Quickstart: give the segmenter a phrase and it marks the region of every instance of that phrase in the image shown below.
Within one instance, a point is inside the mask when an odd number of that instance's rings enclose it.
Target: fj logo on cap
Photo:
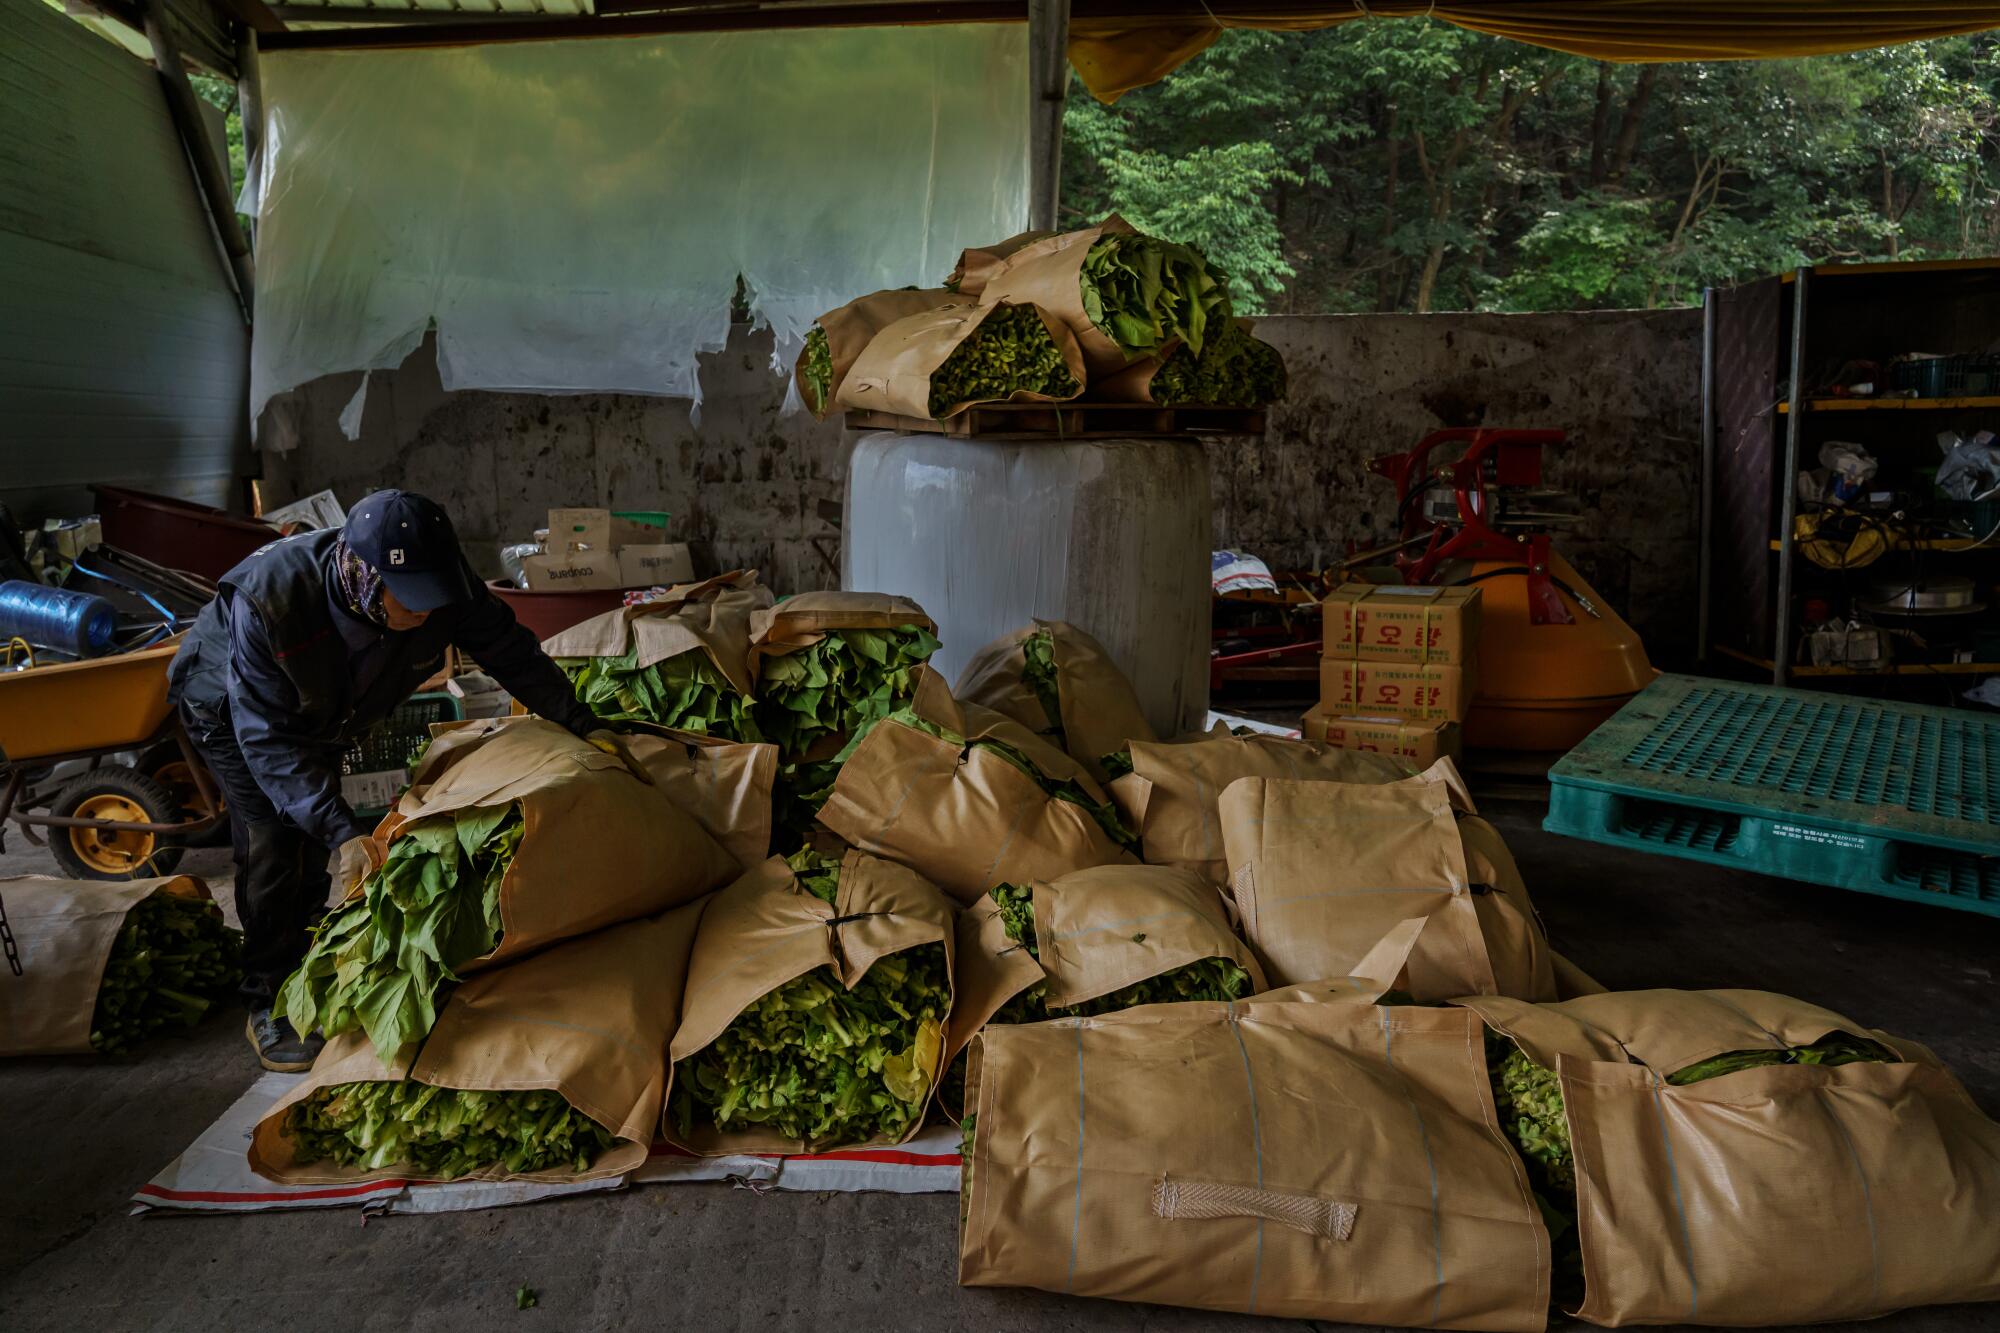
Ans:
[[[393,548],[388,551],[389,564],[399,566],[405,564],[405,555],[403,550],[399,548]]]

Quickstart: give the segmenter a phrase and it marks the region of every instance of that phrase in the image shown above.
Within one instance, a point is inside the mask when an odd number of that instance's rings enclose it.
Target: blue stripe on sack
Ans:
[[[1262,1170],[1261,1133],[1253,1073],[1236,1014],[1236,1004],[1231,1001],[1228,1010],[1228,1021],[1243,1061],[1250,1106],[1256,1187],[1261,1190],[1264,1185]],[[1264,1234],[1264,1221],[1260,1218],[1257,1222],[1255,1256],[1246,1313],[1254,1314],[1261,1275],[1261,1265]]]
[[[1440,1208],[1437,1171],[1428,1136],[1427,1126],[1413,1094],[1395,1066],[1392,1047],[1392,1031],[1387,1010],[1382,1010],[1380,1016],[1384,1039],[1384,1054],[1391,1071],[1396,1073],[1418,1126],[1429,1172],[1434,1245],[1434,1304],[1432,1320],[1433,1326],[1441,1322],[1442,1274],[1442,1245]]]
[[[1690,1284],[1691,1299],[1688,1318],[1692,1321],[1697,1317],[1699,1308],[1699,1290],[1695,1272],[1690,1229],[1684,1206],[1674,1155],[1667,1129],[1667,1125],[1661,1093],[1662,1081],[1658,1074],[1649,1070],[1648,1075],[1651,1085],[1673,1192],[1674,1203],[1682,1234],[1686,1267]]]

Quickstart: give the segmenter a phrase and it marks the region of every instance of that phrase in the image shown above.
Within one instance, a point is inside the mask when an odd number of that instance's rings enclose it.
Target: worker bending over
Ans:
[[[341,794],[341,757],[371,725],[385,718],[442,665],[447,645],[461,649],[529,709],[584,737],[599,725],[536,640],[467,567],[448,514],[422,495],[388,489],[362,499],[341,529],[306,533],[271,542],[228,571],[171,664],[170,695],[227,802],[235,864],[235,899],[244,934],[242,995],[249,1009],[248,1035],[264,1068],[286,1072],[310,1068],[324,1039],[271,1014],[277,990],[306,954],[309,930],[324,912],[335,878],[345,889],[382,864],[385,851]]]

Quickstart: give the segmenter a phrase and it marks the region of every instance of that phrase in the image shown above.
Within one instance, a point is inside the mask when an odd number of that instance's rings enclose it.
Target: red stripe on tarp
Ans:
[[[402,1188],[410,1182],[395,1180],[385,1180],[365,1185],[319,1190],[304,1190],[285,1193],[262,1193],[227,1191],[186,1191],[170,1189],[148,1183],[137,1192],[141,1195],[176,1202],[238,1203],[276,1203],[307,1199],[346,1198]]]

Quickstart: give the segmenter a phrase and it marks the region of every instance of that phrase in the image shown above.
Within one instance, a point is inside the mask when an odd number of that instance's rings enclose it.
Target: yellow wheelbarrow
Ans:
[[[216,828],[226,817],[221,797],[168,701],[168,669],[178,642],[115,656],[0,672],[0,851],[10,818],[33,845],[46,845],[64,872],[74,878],[113,880],[167,875],[180,860],[185,844]],[[61,780],[53,778],[54,766],[74,759],[90,762],[84,773]],[[139,765],[104,764],[106,756],[131,749],[141,751]]]

